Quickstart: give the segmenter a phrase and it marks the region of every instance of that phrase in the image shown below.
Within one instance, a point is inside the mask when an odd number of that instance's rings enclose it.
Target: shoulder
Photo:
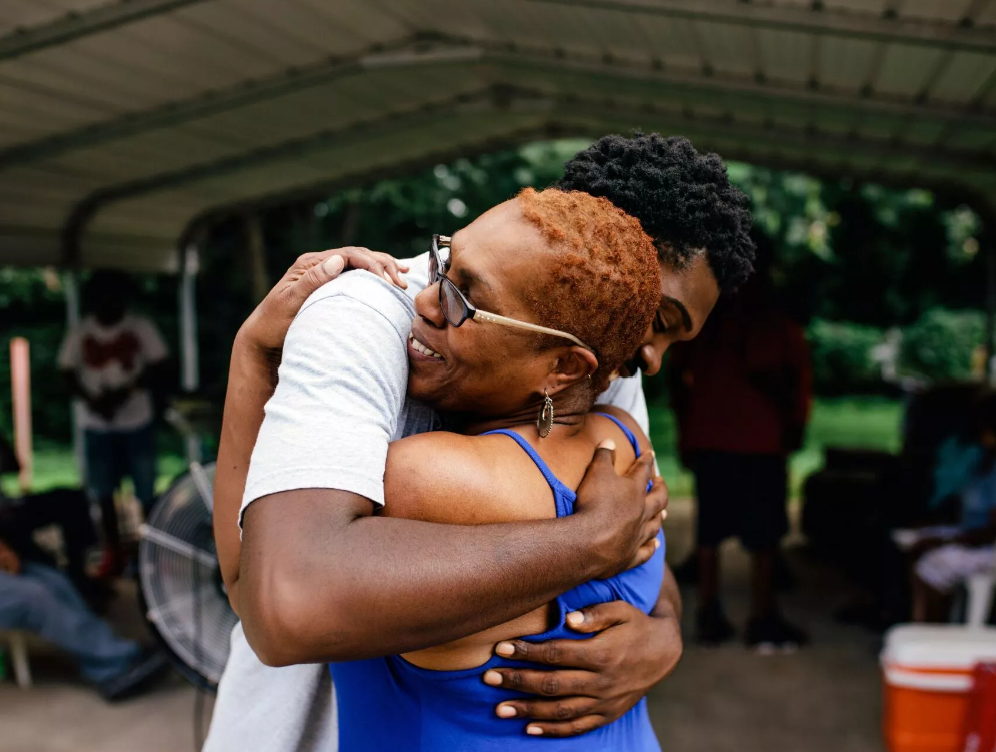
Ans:
[[[592,413],[611,415],[632,431],[636,438],[638,444],[642,453],[652,450],[650,441],[646,433],[635,418],[628,412],[614,405],[600,404],[593,408]]]
[[[414,312],[413,302],[402,290],[371,273],[364,270],[352,270],[319,288],[306,300],[294,321],[304,318],[317,320],[338,310],[345,309],[367,314],[374,319],[382,319],[406,337]]]
[[[546,488],[545,482],[526,455],[505,436],[468,436],[439,431],[407,437],[392,443],[389,448],[385,479],[386,515],[449,524],[475,525],[543,518],[550,515],[537,515],[535,505],[531,504],[530,483]]]

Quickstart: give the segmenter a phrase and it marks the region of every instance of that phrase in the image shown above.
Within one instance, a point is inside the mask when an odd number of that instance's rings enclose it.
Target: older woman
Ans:
[[[401,501],[384,508],[387,515],[466,525],[563,517],[572,513],[576,490],[599,443],[613,441],[617,473],[623,473],[650,445],[631,417],[620,411],[591,413],[595,397],[604,390],[615,372],[636,349],[654,317],[660,300],[661,273],[654,246],[637,221],[606,201],[578,192],[528,190],[485,214],[451,238],[434,237],[430,262],[430,286],[418,295],[409,341],[409,395],[451,416],[453,432],[432,432],[396,441],[389,450],[384,490]],[[617,721],[582,738],[554,741],[523,736],[524,724],[504,722],[488,710],[515,693],[481,683],[481,671],[515,664],[502,657],[498,643],[530,634],[534,640],[568,636],[567,615],[598,602],[624,600],[649,613],[657,600],[663,578],[663,546],[659,547],[649,562],[606,579],[588,582],[519,618],[454,642],[398,656],[331,664],[339,698],[340,750],[481,750],[515,742],[517,748],[540,745],[545,749],[658,750],[643,701]]]

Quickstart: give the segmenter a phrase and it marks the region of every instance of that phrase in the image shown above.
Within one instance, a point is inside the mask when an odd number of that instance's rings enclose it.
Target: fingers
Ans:
[[[296,300],[298,307],[316,290],[337,277],[343,271],[346,263],[342,255],[332,255],[321,261],[316,259],[316,263],[312,263],[297,280],[292,282],[290,288],[292,299]]]
[[[650,452],[643,452],[634,462],[625,475],[633,480],[642,488],[646,488],[655,475],[654,462],[654,455]]]
[[[662,478],[658,476],[653,478],[653,484],[646,497],[646,513],[648,517],[658,517],[662,519],[666,518],[666,511],[669,500],[669,493],[666,484]]]
[[[545,720],[566,721],[593,714],[597,701],[589,697],[570,697],[561,699],[550,699],[531,700],[523,699],[504,702],[497,706],[496,713],[500,718],[517,718],[541,721]]]
[[[408,267],[403,267],[392,256],[382,253],[375,253],[379,258],[390,281],[402,289],[407,289],[408,283],[401,275],[402,270],[407,271]]]
[[[641,546],[628,565],[627,569],[635,568],[644,564],[649,561],[661,545],[656,537]]]
[[[602,631],[630,620],[637,609],[626,601],[612,601],[587,607],[581,610],[567,615],[567,624],[575,631],[583,633],[593,633]]]
[[[608,719],[600,715],[591,714],[569,721],[531,723],[527,726],[526,733],[533,736],[556,737],[572,737],[587,733],[606,724]]]
[[[616,447],[615,442],[611,439],[606,439],[600,442],[589,465],[589,471],[594,467],[598,465],[607,465],[614,473],[615,459],[615,451]]]
[[[345,259],[340,255],[334,255],[325,261],[323,265],[324,271],[328,274],[330,279],[334,279],[342,272],[345,267]]]
[[[591,671],[579,670],[565,670],[553,671],[538,669],[491,669],[484,673],[484,680],[486,684],[545,697],[597,696],[599,675]]]
[[[496,647],[496,653],[502,657],[522,661],[526,661],[549,666],[575,668],[591,670],[598,668],[600,655],[595,655],[595,651],[583,640],[562,639],[543,642],[531,642],[523,640],[512,640],[500,642]],[[547,677],[568,672],[551,672],[546,671],[537,673]],[[529,688],[522,691],[534,691]],[[577,694],[575,690],[568,694]],[[536,691],[541,694],[547,693]]]

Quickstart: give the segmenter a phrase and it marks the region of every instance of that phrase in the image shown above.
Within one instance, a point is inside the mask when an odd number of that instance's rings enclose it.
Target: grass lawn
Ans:
[[[902,404],[897,401],[878,398],[853,398],[817,399],[814,405],[804,448],[792,457],[790,467],[790,485],[793,498],[798,496],[802,483],[808,475],[823,465],[823,449],[828,446],[839,446],[898,451],[901,443],[900,426],[902,415]],[[673,416],[669,410],[661,408],[651,408],[651,438],[657,452],[659,465],[673,498],[690,497],[693,493],[693,482],[691,474],[681,466],[676,455],[676,432]]]
[[[804,450],[793,456],[791,463],[791,485],[793,496],[797,495],[802,482],[806,476],[822,465],[822,453],[825,446],[846,446],[897,451],[900,446],[900,426],[902,407],[899,402],[878,398],[842,398],[832,400],[824,399],[816,400]],[[674,498],[692,496],[692,477],[680,464],[676,456],[675,426],[672,414],[665,408],[651,408],[652,439],[656,449],[661,470]],[[71,449],[64,447],[44,447],[35,452],[34,489],[40,491],[59,486],[78,485],[79,476]],[[163,490],[185,467],[184,460],[175,453],[160,454],[158,489]],[[16,490],[16,478],[5,478],[3,487],[7,493],[14,494]]]

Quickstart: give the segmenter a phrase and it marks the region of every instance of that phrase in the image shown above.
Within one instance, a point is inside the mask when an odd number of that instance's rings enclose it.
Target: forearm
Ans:
[[[680,592],[673,574],[665,564],[665,576],[657,603],[651,614],[656,624],[656,638],[650,650],[658,672],[654,683],[661,681],[673,671],[679,661],[683,651],[681,628],[682,604]]]
[[[675,577],[669,567],[665,564],[664,578],[657,603],[651,615],[658,618],[673,618],[679,623],[683,612],[682,598]]]
[[[242,565],[241,614],[248,640],[264,662],[272,665],[349,660],[402,653],[445,643],[513,619],[546,603],[571,588],[600,575],[605,565],[591,555],[594,533],[578,518],[481,526],[444,525],[408,520],[363,516],[361,509],[371,504],[357,496],[351,519],[342,519],[343,503],[329,502],[319,490],[297,492],[293,513],[286,499],[260,499],[247,510]]]
[[[274,389],[275,362],[251,351],[237,337],[232,355],[215,476],[213,526],[221,571],[232,607],[238,612],[238,587],[241,544],[238,525],[238,515],[245,486],[251,454],[264,416],[264,408]]]

